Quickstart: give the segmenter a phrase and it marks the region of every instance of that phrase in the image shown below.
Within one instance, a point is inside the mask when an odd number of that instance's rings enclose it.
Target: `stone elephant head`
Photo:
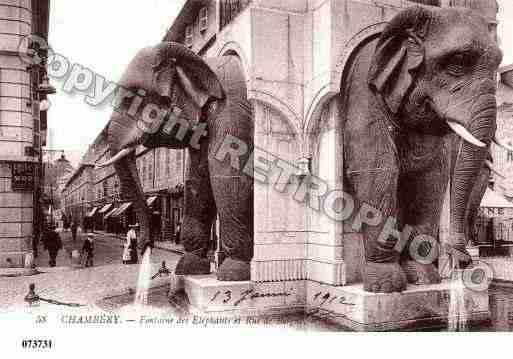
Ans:
[[[119,82],[120,88],[116,98],[117,108],[112,114],[108,130],[108,140],[110,148],[111,159],[99,166],[103,167],[113,165],[120,179],[121,192],[132,200],[141,226],[141,237],[146,240],[149,238],[149,213],[139,178],[135,160],[136,146],[141,145],[150,148],[163,146],[176,149],[188,147],[197,143],[204,134],[204,127],[199,133],[196,128],[205,116],[213,116],[224,105],[225,93],[217,77],[203,59],[182,45],[169,42],[164,42],[155,46],[142,49],[129,64]]]
[[[449,161],[451,185],[451,219],[452,245],[463,250],[465,241],[465,221],[470,195],[486,157],[490,143],[494,138],[496,127],[496,71],[503,57],[488,28],[486,20],[470,10],[458,9],[432,10],[415,6],[395,17],[382,35],[377,45],[369,76],[369,86],[381,99],[391,117],[402,128],[426,135],[441,136],[453,131],[459,138],[454,145]]]
[[[366,263],[363,271],[364,289],[375,292],[403,291],[407,283],[434,283],[440,280],[434,261],[419,261],[416,253],[412,254],[410,245],[420,236],[436,238],[440,224],[440,218],[448,183],[450,198],[450,249],[455,255],[456,263],[463,265],[470,259],[465,250],[466,239],[465,235],[469,210],[482,194],[482,187],[475,188],[496,130],[496,74],[502,55],[485,19],[471,10],[459,8],[429,8],[416,6],[402,11],[391,20],[378,38],[362,45],[349,61],[342,85],[342,98],[341,115],[344,120],[344,190],[353,197],[360,209],[371,206],[380,218],[393,218],[392,222],[384,220],[366,226],[344,229],[357,231],[363,237]],[[391,222],[399,232],[390,232]]]

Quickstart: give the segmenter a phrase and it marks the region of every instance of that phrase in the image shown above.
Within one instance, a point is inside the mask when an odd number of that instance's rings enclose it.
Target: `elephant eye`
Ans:
[[[445,61],[445,66],[444,66],[449,73],[454,76],[461,76],[463,75],[474,66],[475,62],[475,56],[469,53],[456,53],[448,56]]]

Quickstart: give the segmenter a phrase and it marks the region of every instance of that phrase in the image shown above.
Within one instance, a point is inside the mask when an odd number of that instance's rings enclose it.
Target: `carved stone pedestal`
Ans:
[[[261,315],[302,312],[305,308],[306,286],[304,281],[283,281],[271,283],[257,283],[249,281],[239,282],[228,282],[218,281],[214,275],[200,275],[196,276],[185,276],[183,284],[191,306],[190,311],[195,314],[204,315],[242,316],[251,315]]]
[[[362,284],[339,287],[334,287],[311,282],[307,284],[308,300],[307,311],[316,315],[323,316],[344,326],[359,331],[382,331],[404,329],[421,330],[419,329],[435,328],[440,329],[447,328],[451,295],[449,282],[432,285],[409,285],[406,291],[401,293],[385,294],[364,292]],[[477,292],[464,289],[463,300],[466,308],[463,312],[459,312],[460,317],[464,316],[467,324],[485,321],[490,319],[488,291]]]
[[[365,292],[362,284],[343,286],[335,286],[309,281],[291,281],[260,283],[250,282],[218,282],[212,274],[207,276],[185,276],[182,282],[191,305],[190,312],[196,315],[249,316],[270,315],[294,313],[304,313],[306,318],[310,316],[322,317],[329,321],[338,323],[347,328],[358,331],[373,331],[436,329],[446,329],[449,321],[450,295],[450,285],[447,281],[437,285],[409,286],[405,292],[390,294],[377,294]],[[465,289],[462,296],[465,309],[460,309],[459,316],[464,317],[467,326],[490,319],[488,291],[476,292]]]

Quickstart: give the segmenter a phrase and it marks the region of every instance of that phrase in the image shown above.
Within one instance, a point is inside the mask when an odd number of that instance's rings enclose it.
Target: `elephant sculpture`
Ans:
[[[420,261],[411,253],[412,241],[418,238],[437,238],[441,212],[448,182],[450,198],[450,239],[449,247],[459,265],[466,266],[470,258],[465,249],[469,212],[484,191],[476,183],[496,131],[496,72],[502,58],[501,52],[489,31],[486,20],[470,10],[459,8],[425,8],[417,6],[402,11],[391,20],[379,37],[362,44],[350,60],[344,74],[341,88],[344,154],[344,191],[353,197],[357,208],[373,208],[382,218],[394,220],[362,225],[359,229],[347,226],[346,231],[360,233],[363,239],[365,260],[362,273],[365,291],[374,292],[400,292],[406,288],[407,283],[426,284],[439,282],[440,278],[434,261]],[[444,144],[452,136],[451,147]]]
[[[483,197],[490,183],[490,179],[492,172],[498,177],[505,179],[505,175],[500,172],[494,165],[491,153],[489,153],[484,165],[481,169],[475,183],[469,199],[467,211],[467,216],[466,237],[472,244],[477,244],[478,240],[476,236],[476,227],[480,204],[481,204]],[[510,146],[504,145],[506,149],[510,150]]]
[[[226,256],[217,273],[218,280],[237,281],[250,279],[250,264],[253,254],[253,179],[249,176],[242,174],[227,163],[213,158],[225,137],[231,135],[243,142],[248,149],[248,155],[241,160],[247,161],[253,147],[253,109],[248,101],[244,71],[237,56],[225,56],[204,60],[181,44],[169,42],[163,42],[158,45],[141,50],[129,64],[119,83],[123,91],[119,91],[117,97],[118,108],[113,112],[108,128],[108,137],[111,159],[100,166],[113,165],[120,179],[121,193],[132,201],[141,227],[141,237],[145,244],[151,243],[149,232],[149,212],[139,178],[136,163],[136,146],[143,145],[148,148],[164,147],[178,149],[188,148],[188,154],[185,184],[184,217],[181,229],[181,240],[184,244],[185,254],[180,260],[175,270],[175,274],[210,274],[210,263],[206,256],[210,243],[212,224],[217,212],[219,217],[221,245]]]

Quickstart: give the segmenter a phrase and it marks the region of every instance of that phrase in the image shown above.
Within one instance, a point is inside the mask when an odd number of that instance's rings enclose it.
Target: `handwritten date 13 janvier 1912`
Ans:
[[[238,294],[234,294],[231,290],[221,291],[216,291],[210,300],[211,303],[217,300],[225,304],[233,303],[233,306],[238,306],[245,301],[255,299],[261,298],[284,297],[288,297],[292,295],[292,293],[287,291],[279,292],[258,292],[253,289],[248,289]],[[347,303],[345,296],[337,296],[333,295],[328,292],[318,292],[313,297],[313,302],[318,302],[320,306],[327,305],[334,303],[345,305],[355,305],[352,303]]]

